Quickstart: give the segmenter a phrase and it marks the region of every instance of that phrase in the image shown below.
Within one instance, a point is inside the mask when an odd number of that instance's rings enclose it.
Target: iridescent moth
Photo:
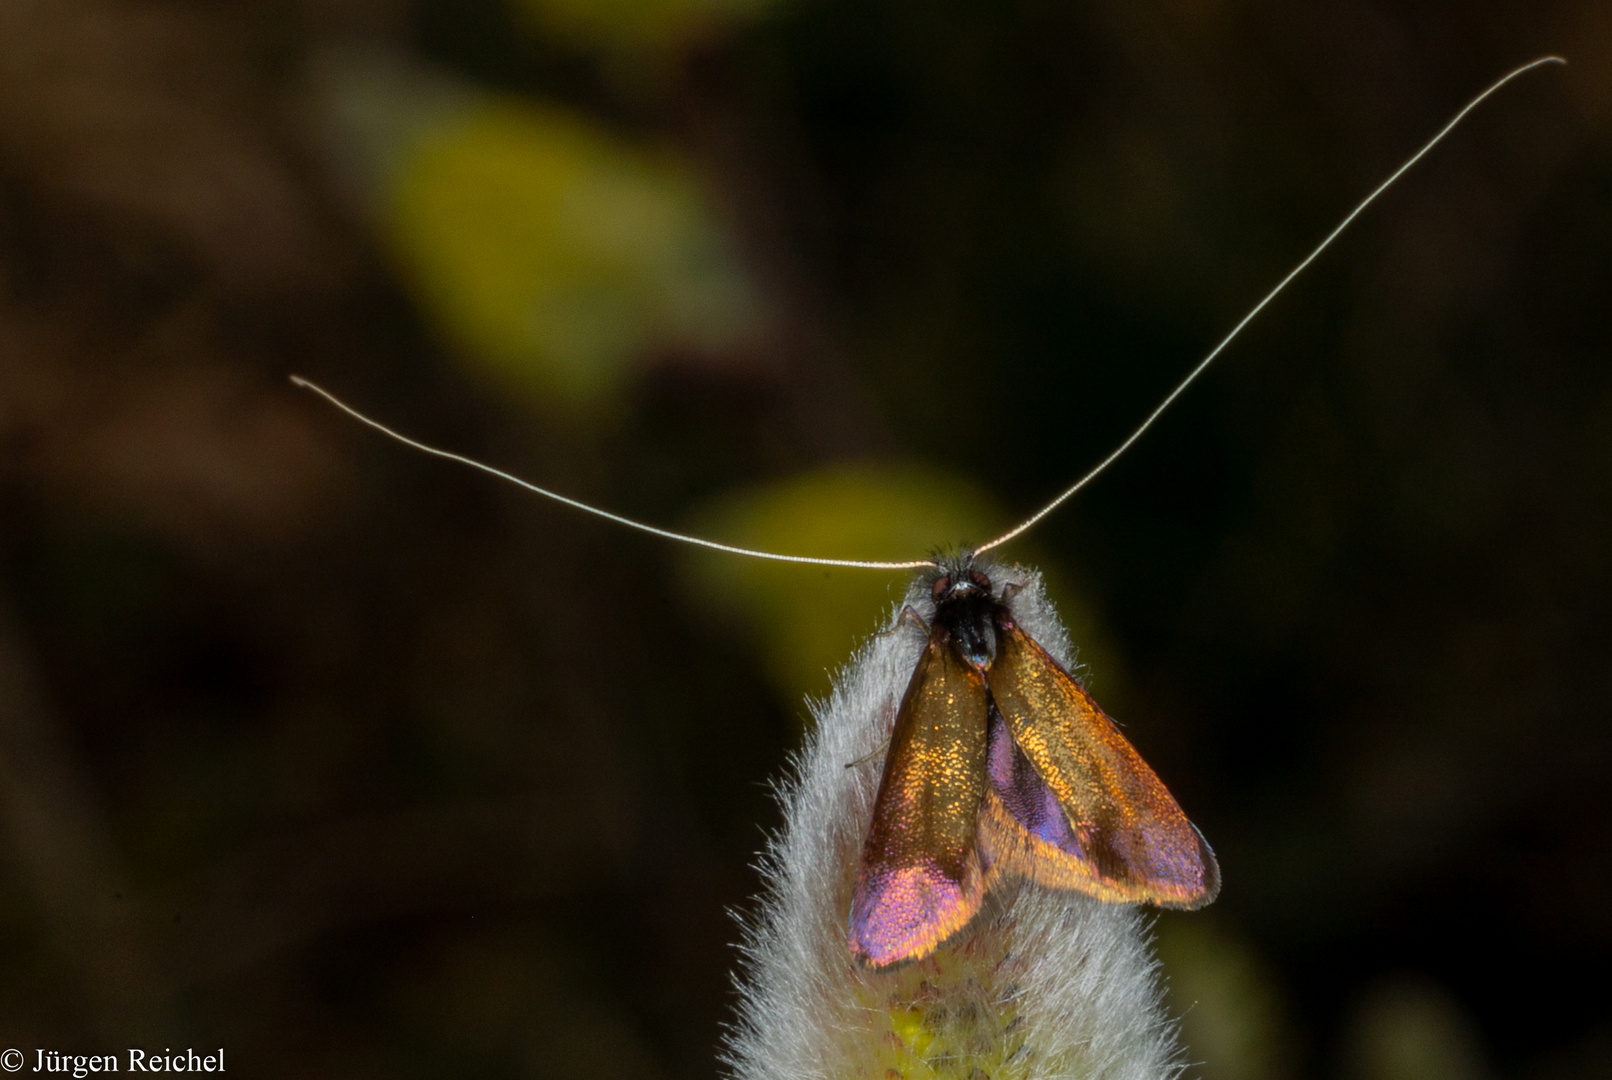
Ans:
[[[1487,97],[1526,71],[1561,59],[1547,56],[1512,71],[1480,94],[1363,201],[1239,321],[1115,450],[1038,512],[1002,536],[950,559],[872,562],[756,551],[661,529],[565,497],[469,458],[414,441],[352,409],[324,390],[295,376],[292,380],[369,426],[417,450],[471,466],[568,506],[653,535],[718,551],[777,561],[870,569],[923,571],[935,609],[928,624],[908,610],[901,621],[921,625],[928,637],[894,720],[847,916],[849,949],[865,965],[881,968],[927,955],[967,925],[996,881],[1013,876],[1115,902],[1195,909],[1215,899],[1221,880],[1212,851],[1157,777],[1075,679],[1016,623],[1010,606],[1017,584],[995,580],[976,556],[1014,539],[1061,505],[1121,456],[1252,320],[1364,210]]]
[[[1116,902],[1145,902],[1176,908],[1198,908],[1215,899],[1220,871],[1208,845],[1146,763],[1081,686],[1015,622],[1007,602],[1018,587],[1008,582],[1000,592],[970,552],[939,564],[930,588],[935,607],[924,648],[897,712],[858,872],[849,917],[849,943],[854,956],[878,967],[926,955],[970,921],[994,881],[1009,874]],[[908,608],[902,619],[922,621]]]

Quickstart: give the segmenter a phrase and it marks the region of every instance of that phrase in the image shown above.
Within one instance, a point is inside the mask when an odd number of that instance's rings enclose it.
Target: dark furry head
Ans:
[[[1000,598],[1001,585],[998,565],[986,559],[977,558],[972,550],[960,549],[954,552],[934,555],[934,567],[925,573],[924,578],[931,599],[938,603],[944,599],[956,599],[976,593],[981,593],[994,599]]]

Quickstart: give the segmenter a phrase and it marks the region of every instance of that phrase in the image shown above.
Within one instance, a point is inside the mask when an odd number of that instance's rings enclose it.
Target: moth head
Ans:
[[[992,596],[993,584],[986,567],[976,563],[973,553],[966,550],[956,555],[936,559],[936,574],[930,586],[931,598],[936,604],[943,600],[958,599],[973,596]]]

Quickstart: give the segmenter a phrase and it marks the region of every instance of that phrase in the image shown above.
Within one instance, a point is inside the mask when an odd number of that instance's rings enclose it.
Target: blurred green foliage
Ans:
[[[1171,1008],[1181,1019],[1183,1040],[1191,1057],[1200,1064],[1197,1071],[1203,1080],[1277,1080],[1290,1074],[1295,1057],[1294,1037],[1274,970],[1249,942],[1221,927],[1212,913],[1161,913],[1154,929]]]
[[[389,200],[388,232],[423,300],[470,363],[486,370],[543,408],[587,409],[619,393],[634,368],[652,348],[709,352],[734,348],[755,331],[755,304],[690,168],[673,154],[626,143],[579,115],[529,102],[491,102],[470,109],[421,138],[395,178]]]
[[[1472,1019],[1446,989],[1425,976],[1396,973],[1369,987],[1357,1003],[1346,1030],[1340,1057],[1341,1072],[1345,1080],[1483,1080],[1490,1075],[1481,1035]]]
[[[774,5],[777,0],[508,0],[541,31],[585,48],[604,48],[635,53],[672,51],[688,45],[692,37],[726,28],[733,20],[756,16]]]

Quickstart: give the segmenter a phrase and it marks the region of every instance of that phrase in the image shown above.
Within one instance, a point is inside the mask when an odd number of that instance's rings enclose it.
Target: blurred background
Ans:
[[[643,520],[815,555],[909,559],[1015,521],[1100,458],[1339,217],[1485,84],[1547,50],[1570,57],[1488,103],[1285,295],[1122,463],[1008,554],[1045,569],[1083,655],[1090,684],[1221,853],[1226,888],[1212,909],[1158,920],[1159,946],[1197,1071],[1206,1080],[1565,1080],[1612,1075],[1612,726],[1612,9],[1602,0],[918,4],[879,0],[5,0],[0,17],[0,1045],[90,1053],[133,1046],[226,1047],[230,1068],[266,1077],[710,1078],[731,995],[735,919],[758,886],[749,862],[778,817],[768,790],[809,723],[805,705],[905,588],[901,576],[699,559],[390,444],[287,385],[300,372],[410,433]]]

